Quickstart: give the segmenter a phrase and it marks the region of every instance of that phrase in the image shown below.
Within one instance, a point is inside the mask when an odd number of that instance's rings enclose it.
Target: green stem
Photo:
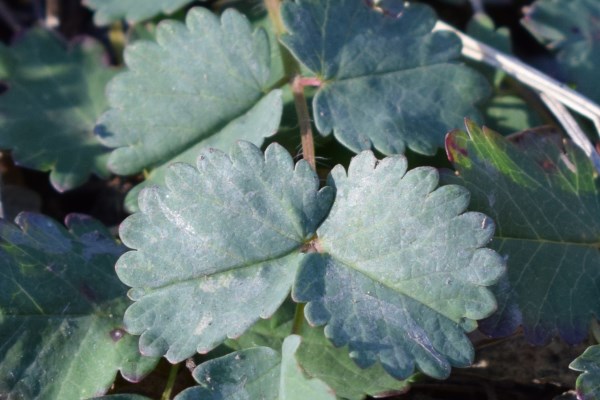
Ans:
[[[304,322],[304,312],[305,304],[299,302],[296,306],[293,323],[291,333],[300,335],[301,333]]]
[[[170,400],[172,391],[176,380],[178,371],[180,366],[180,364],[179,363],[171,366],[166,386],[162,394],[161,399],[162,400]]]

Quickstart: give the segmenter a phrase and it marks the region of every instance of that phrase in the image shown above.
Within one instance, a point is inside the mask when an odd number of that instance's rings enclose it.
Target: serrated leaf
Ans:
[[[227,149],[237,140],[244,139],[260,145],[265,137],[275,133],[283,110],[280,90],[268,91],[270,55],[267,35],[263,30],[251,31],[251,26],[244,16],[233,10],[226,10],[220,19],[205,9],[195,8],[188,13],[185,25],[174,21],[161,22],[156,31],[157,42],[137,41],[127,47],[125,55],[128,71],[116,77],[109,85],[108,94],[111,109],[100,118],[96,130],[104,144],[115,149],[109,157],[109,168],[119,174],[133,174],[145,169],[155,169],[148,181],[153,184],[161,183],[166,166],[178,161],[194,162],[201,149],[209,146]],[[131,196],[127,203],[136,206]]]
[[[576,387],[578,398],[582,400],[593,400],[600,399],[600,345],[595,345],[587,348],[584,353],[573,361],[569,366],[570,369],[583,372],[577,379]]]
[[[37,28],[29,31],[8,49],[3,49],[5,76],[9,90],[0,97],[0,148],[10,149],[17,164],[42,171],[51,171],[50,180],[55,190],[64,191],[83,184],[91,174],[106,175],[106,150],[98,141],[93,132],[96,119],[107,107],[103,88],[114,74],[113,70],[102,65],[102,47],[89,39],[83,43],[68,47],[52,32]]]
[[[118,369],[127,380],[137,381],[152,370],[157,359],[141,357],[137,349],[137,339],[123,331],[122,316],[128,303],[125,298],[125,289],[114,273],[114,263],[124,249],[110,235],[102,225],[88,217],[73,214],[65,220],[69,231],[50,219],[39,214],[23,213],[16,219],[17,227],[0,219],[0,268],[2,276],[0,281],[0,393],[11,399],[78,399],[102,394],[111,386]]]
[[[567,74],[569,81],[576,84],[576,90],[596,101],[600,101],[600,86],[597,72],[600,65],[600,26],[598,22],[600,18],[600,2],[593,0],[573,0],[569,1],[553,0],[538,0],[528,7],[521,23],[541,42],[545,44],[550,50],[556,53],[557,60]]]
[[[480,328],[495,336],[510,333],[522,322],[526,338],[533,344],[542,344],[558,334],[569,343],[577,343],[585,338],[592,315],[600,315],[600,254],[597,249],[600,238],[600,193],[592,164],[580,150],[569,143],[563,144],[560,136],[546,133],[526,132],[518,136],[511,142],[492,131],[469,122],[467,126],[468,132],[455,131],[446,138],[448,155],[459,173],[459,177],[448,176],[446,181],[463,184],[472,191],[472,208],[486,213],[496,220],[497,228],[492,247],[508,258],[508,281],[499,290],[499,313]]]
[[[251,143],[238,142],[229,155],[211,149],[199,158],[196,167],[185,164],[175,164],[168,169],[165,188],[156,187],[144,190],[140,196],[140,212],[129,217],[121,226],[120,232],[124,244],[138,251],[128,252],[118,260],[117,273],[126,284],[133,286],[130,295],[136,302],[125,313],[125,323],[130,331],[141,335],[140,348],[144,354],[164,355],[172,362],[181,361],[196,352],[207,352],[227,338],[239,336],[261,317],[265,319],[274,313],[287,295],[302,257],[301,251],[327,213],[332,202],[332,191],[327,188],[318,192],[318,177],[303,160],[294,168],[291,156],[279,145],[270,145],[264,154]]]
[[[131,25],[141,21],[146,20],[161,14],[171,14],[178,10],[184,6],[193,2],[193,0],[84,0],[83,3],[95,11],[94,16],[94,21],[96,25],[103,26],[122,19],[126,19]]]
[[[314,253],[308,254],[298,274],[292,293],[294,300],[308,303],[304,314],[312,325],[326,325],[325,334],[337,346],[348,345],[351,356],[363,369],[379,361],[387,372],[397,378],[405,378],[413,373],[415,366],[430,376],[441,378],[449,376],[451,366],[467,366],[472,361],[473,349],[464,332],[476,328],[476,320],[491,315],[496,306],[493,296],[486,287],[495,283],[504,270],[500,257],[490,249],[483,248],[493,236],[494,223],[484,214],[465,212],[469,198],[467,190],[459,186],[448,186],[436,189],[438,181],[437,171],[431,167],[417,168],[406,173],[407,163],[403,156],[389,157],[378,162],[371,152],[363,152],[352,160],[347,174],[339,165],[332,171],[329,184],[336,188],[336,198],[330,214],[317,231],[322,254]]]
[[[489,91],[488,85],[484,78],[474,71],[457,63],[461,49],[460,40],[453,34],[446,32],[431,32],[436,20],[434,12],[426,6],[414,3],[406,7],[398,18],[378,12],[367,6],[366,2],[353,0],[299,0],[282,4],[282,17],[290,33],[282,38],[283,44],[310,70],[324,81],[313,99],[314,120],[319,131],[325,136],[333,131],[336,138],[347,147],[356,152],[373,147],[385,154],[403,153],[407,146],[416,152],[431,155],[443,144],[443,133],[461,124],[464,116],[477,118],[479,114],[474,105],[487,96]]]
[[[302,341],[296,353],[296,359],[306,373],[310,376],[320,379],[332,388],[337,396],[345,399],[358,400],[363,399],[366,395],[381,397],[406,390],[409,386],[408,382],[394,379],[385,373],[380,364],[376,364],[366,369],[359,368],[350,357],[346,348],[336,348],[324,335],[322,328],[311,328],[305,323],[299,333],[302,337]],[[291,303],[285,303],[271,319],[260,321],[241,337],[235,341],[231,341],[227,344],[236,349],[244,349],[259,346],[267,346],[273,348],[279,348],[287,335],[291,332],[294,315],[294,309]]]
[[[300,336],[290,335],[283,342],[281,355],[273,349],[265,347],[257,347],[236,352],[217,359],[211,360],[197,367],[193,373],[194,378],[201,386],[188,389],[177,396],[175,400],[212,399],[251,400],[255,399],[274,400],[302,400],[307,399],[316,400],[336,398],[330,388],[320,380],[307,378],[295,358],[295,354],[301,342]]]

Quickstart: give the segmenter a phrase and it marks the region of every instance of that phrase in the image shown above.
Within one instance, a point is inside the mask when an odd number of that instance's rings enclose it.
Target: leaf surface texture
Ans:
[[[158,360],[141,356],[138,350],[137,339],[125,332],[121,319],[129,302],[124,298],[126,290],[114,273],[114,262],[125,249],[116,242],[102,225],[88,217],[73,214],[67,218],[67,230],[61,225],[39,214],[23,213],[16,219],[16,225],[0,220],[0,332],[0,393],[11,399],[79,399],[106,393],[119,370],[126,379],[136,381],[151,371]]]
[[[282,17],[290,33],[282,38],[283,42],[303,65],[324,81],[313,100],[313,113],[316,126],[323,136],[333,132],[336,138],[347,147],[356,152],[374,147],[385,154],[403,153],[406,147],[420,153],[431,155],[443,144],[443,136],[448,130],[462,125],[462,119],[466,116],[477,118],[480,114],[474,106],[489,94],[488,84],[482,76],[457,62],[461,49],[460,40],[453,34],[431,32],[436,20],[434,12],[426,6],[413,4],[405,8],[399,17],[390,16],[368,7],[365,2],[352,0],[300,0],[285,2],[282,7]]]
[[[448,177],[448,181],[464,185],[471,190],[473,208],[489,215],[496,221],[497,229],[491,246],[508,259],[507,280],[495,288],[500,302],[498,313],[483,325],[484,331],[497,336],[508,334],[522,323],[526,338],[533,344],[545,344],[552,336],[559,335],[569,343],[577,343],[586,338],[591,315],[600,315],[600,254],[597,249],[600,238],[600,199],[597,180],[591,163],[580,150],[569,143],[563,144],[559,135],[532,131],[526,132],[509,141],[492,131],[479,128],[475,123],[467,123],[468,132],[456,131],[447,137],[447,151],[458,172],[459,177]]]

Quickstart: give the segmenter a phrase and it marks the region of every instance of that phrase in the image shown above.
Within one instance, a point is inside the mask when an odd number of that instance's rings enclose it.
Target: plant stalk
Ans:
[[[319,79],[307,78],[303,78],[300,74],[300,67],[298,63],[285,47],[279,43],[279,47],[286,77],[291,87],[293,95],[296,113],[298,117],[301,139],[303,159],[307,161],[313,170],[316,171],[316,163],[314,143],[310,115],[304,93],[304,86],[308,85],[313,86],[320,84]],[[268,11],[269,17],[275,28],[276,33],[278,40],[285,32],[285,26],[282,21],[280,12],[281,0],[264,0],[265,7]],[[304,323],[304,304],[297,303],[292,328],[292,334],[300,334]]]
[[[314,142],[311,124],[311,120],[304,92],[304,86],[300,75],[296,75],[292,80],[292,90],[296,112],[298,116],[302,147],[303,157],[310,165],[316,172],[316,164]]]
[[[168,379],[164,390],[161,397],[161,400],[170,400],[171,396],[177,376],[180,365],[179,363],[171,366],[169,373]]]

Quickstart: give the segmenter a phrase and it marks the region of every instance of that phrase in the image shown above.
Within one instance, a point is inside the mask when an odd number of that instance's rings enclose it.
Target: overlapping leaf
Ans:
[[[300,0],[283,3],[282,16],[290,34],[283,37],[283,42],[304,65],[322,79],[323,83],[314,98],[313,109],[316,126],[322,134],[326,135],[333,131],[336,139],[355,152],[373,147],[386,154],[402,153],[406,147],[424,154],[433,154],[443,143],[443,133],[454,127],[461,126],[463,117],[480,115],[474,105],[487,96],[489,90],[486,81],[479,74],[456,62],[460,54],[461,44],[456,35],[446,32],[431,33],[436,20],[433,11],[425,5],[411,4],[397,18],[370,8],[363,1],[347,0]]]
[[[504,270],[500,257],[493,251],[483,247],[493,237],[494,223],[482,213],[463,213],[468,204],[470,194],[461,186],[448,186],[437,189],[438,175],[434,168],[417,168],[406,173],[405,157],[389,157],[378,162],[371,152],[363,152],[352,160],[347,174],[339,165],[332,171],[330,184],[336,188],[336,198],[328,218],[317,230],[321,252],[308,254],[298,274],[292,293],[294,300],[307,303],[305,315],[312,325],[326,325],[325,334],[337,346],[348,345],[351,357],[363,368],[379,361],[387,372],[397,378],[405,378],[413,373],[415,366],[430,376],[441,378],[449,376],[451,366],[466,366],[472,361],[473,349],[464,332],[476,328],[475,320],[486,317],[495,310],[496,304],[487,286],[495,283]]]
[[[366,369],[359,368],[350,357],[346,348],[337,348],[325,337],[321,328],[311,328],[305,323],[299,333],[302,337],[302,341],[296,353],[296,358],[301,367],[309,375],[323,381],[334,390],[337,396],[346,399],[362,399],[369,395],[376,397],[383,397],[388,394],[401,392],[408,389],[409,385],[407,381],[396,380],[385,373],[380,364],[376,364]],[[294,309],[289,307],[293,304],[284,303],[284,306],[271,319],[257,322],[250,330],[237,340],[229,343],[233,348],[242,349],[260,346],[267,346],[273,348],[279,348],[287,335],[291,332]]]
[[[600,399],[600,345],[595,345],[587,348],[584,353],[572,362],[569,366],[570,369],[583,372],[578,378],[576,384],[577,394],[579,399],[588,400],[593,400]]]
[[[530,132],[522,134],[511,143],[493,131],[468,123],[468,133],[457,131],[447,137],[447,151],[458,172],[458,177],[448,177],[448,181],[461,183],[472,191],[473,208],[494,217],[498,228],[491,246],[508,259],[508,280],[497,288],[500,311],[482,327],[488,333],[498,335],[509,333],[522,322],[527,339],[533,344],[542,344],[557,333],[569,343],[580,342],[586,335],[592,315],[600,315],[600,254],[597,247],[600,242],[600,193],[592,164],[579,149],[553,135]]]
[[[208,151],[198,159],[197,166],[174,164],[167,172],[165,188],[147,188],[140,196],[140,212],[129,217],[121,227],[121,237],[125,244],[136,250],[121,257],[117,266],[119,277],[127,284],[134,287],[129,295],[137,302],[128,309],[124,321],[131,332],[141,334],[140,347],[145,354],[166,355],[170,361],[180,361],[197,352],[207,352],[228,337],[238,337],[261,317],[265,319],[274,313],[287,295],[302,257],[301,251],[327,213],[331,204],[332,192],[329,187],[318,192],[318,178],[303,160],[294,169],[292,157],[279,145],[270,145],[264,156],[259,149],[247,142],[240,142],[233,149],[230,156],[215,150]]]
[[[240,351],[206,362],[195,369],[193,375],[195,379],[201,386],[188,389],[176,397],[177,400],[208,399],[223,399],[240,400],[244,399],[285,400],[302,400],[306,399],[323,400],[327,399],[332,400],[336,398],[331,389],[319,379],[310,379],[305,376],[295,356],[301,341],[300,336],[290,335],[283,341],[281,354],[267,347],[257,347]]]
[[[250,25],[244,16],[233,10],[225,11],[220,20],[206,9],[194,8],[187,14],[186,25],[174,21],[162,22],[156,30],[157,42],[138,41],[127,47],[125,57],[129,70],[117,77],[110,83],[108,92],[111,109],[99,119],[97,129],[103,143],[115,149],[110,156],[109,167],[118,174],[133,174],[145,169],[153,169],[146,181],[154,184],[163,182],[166,166],[177,161],[194,162],[200,150],[209,146],[227,149],[237,140],[242,139],[258,144],[277,130],[282,112],[281,94],[279,90],[268,91],[270,57],[267,36],[262,29],[252,33]],[[128,205],[135,209],[135,198],[129,196]]]
[[[74,46],[69,49],[52,32],[39,29],[33,29],[20,38],[10,49],[3,49],[3,76],[10,89],[0,97],[0,148],[11,149],[14,159],[19,165],[43,171],[51,171],[50,180],[55,189],[62,191],[73,188],[85,182],[91,173],[106,175],[106,150],[98,141],[93,132],[96,119],[107,107],[103,88],[115,72],[102,65],[101,59],[103,50],[99,44],[89,41]]]
[[[600,103],[600,84],[598,80],[598,68],[600,68],[600,3],[596,0],[573,0],[569,1],[553,0],[538,0],[528,8],[522,22],[531,33],[557,55],[557,59],[566,72],[569,81],[576,84],[576,89],[596,101]]]
[[[124,19],[133,24],[144,20],[149,19],[162,13],[170,15],[184,6],[193,2],[193,0],[84,0],[84,4],[95,10],[94,19],[95,24],[100,26],[107,25],[117,20]]]
[[[67,220],[68,231],[54,221],[40,215],[23,213],[16,220],[18,227],[0,219],[0,360],[0,393],[12,399],[81,399],[104,393],[111,385],[118,370],[129,380],[139,380],[152,369],[157,360],[140,356],[138,351],[137,340],[123,330],[122,317],[126,307],[125,288],[114,274],[114,262],[124,250],[98,222],[79,215],[71,215]]]
[[[321,225],[331,206],[331,187],[318,191],[318,178],[303,160],[293,171],[291,157],[279,145],[271,145],[265,154],[249,143],[239,142],[229,156],[215,150],[200,157],[196,167],[176,163],[168,171],[165,188],[148,188],[140,196],[141,211],[127,219],[120,229],[124,243],[135,250],[119,258],[117,273],[124,282],[133,287],[129,295],[136,301],[125,314],[126,327],[141,337],[140,345],[144,354],[165,355],[172,361],[181,361],[195,352],[207,352],[228,337],[238,337],[260,318],[272,315],[285,298],[294,280],[294,300],[308,303],[306,316],[312,324],[327,324],[326,333],[336,346],[349,345],[352,357],[363,369],[379,360],[387,372],[400,379],[409,376],[416,366],[434,377],[447,377],[451,365],[468,365],[472,359],[472,348],[464,332],[475,328],[475,320],[490,315],[496,304],[486,286],[493,284],[504,270],[498,254],[483,247],[493,234],[493,222],[480,213],[463,213],[469,197],[465,188],[450,186],[436,190],[437,174],[433,168],[416,169],[406,174],[405,157],[387,158],[379,163],[369,151],[352,160],[348,178],[342,168],[335,168],[331,182],[338,194],[331,213]]]

